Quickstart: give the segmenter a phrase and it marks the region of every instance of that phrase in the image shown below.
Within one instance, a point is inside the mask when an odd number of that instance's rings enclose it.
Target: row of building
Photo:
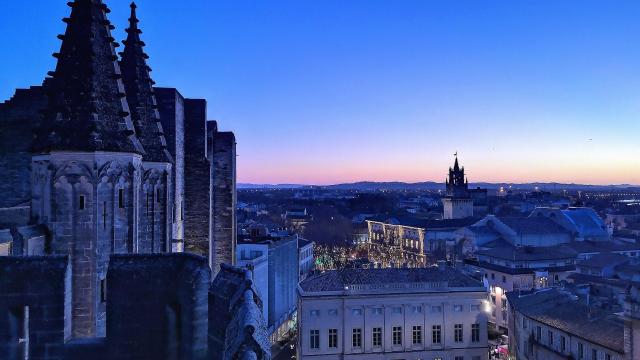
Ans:
[[[511,354],[519,359],[564,359],[571,355],[576,359],[631,359],[637,356],[631,344],[637,344],[640,337],[637,328],[637,289],[640,276],[640,246],[632,238],[612,236],[613,225],[624,228],[627,219],[633,224],[633,216],[611,216],[604,220],[590,207],[533,207],[527,215],[498,216],[492,215],[476,216],[474,197],[468,189],[468,183],[456,160],[447,180],[447,193],[443,200],[444,213],[442,220],[371,218],[367,219],[367,232],[356,245],[367,248],[374,268],[425,268],[443,260],[482,283],[485,290],[486,317],[490,328],[509,336]]]

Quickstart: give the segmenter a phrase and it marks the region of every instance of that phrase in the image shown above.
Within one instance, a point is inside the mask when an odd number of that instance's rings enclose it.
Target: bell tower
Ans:
[[[464,167],[459,166],[458,156],[457,151],[454,155],[455,159],[453,168],[450,167],[448,177],[445,181],[446,189],[446,195],[442,198],[443,206],[443,219],[455,219],[473,217],[473,201],[470,196],[468,188],[468,179],[465,178],[465,174]]]

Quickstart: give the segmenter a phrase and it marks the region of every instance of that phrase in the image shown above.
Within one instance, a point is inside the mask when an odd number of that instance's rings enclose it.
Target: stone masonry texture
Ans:
[[[236,227],[235,209],[236,205],[236,143],[234,134],[230,132],[218,132],[215,121],[208,121],[208,157],[211,164],[210,168],[211,178],[211,201],[212,227],[211,231],[212,237],[209,252],[213,274],[218,272],[222,263],[232,265],[235,261]]]
[[[186,248],[206,255],[210,234],[210,164],[206,157],[206,100],[185,99],[185,120],[184,124],[185,138],[185,187],[184,209],[185,244]]]
[[[12,207],[30,201],[31,195],[30,183],[31,151],[33,140],[33,134],[39,124],[40,116],[39,111],[46,107],[47,98],[42,87],[33,87],[29,89],[18,89],[13,98],[6,102],[0,104],[0,172],[2,176],[0,183],[0,208]]]

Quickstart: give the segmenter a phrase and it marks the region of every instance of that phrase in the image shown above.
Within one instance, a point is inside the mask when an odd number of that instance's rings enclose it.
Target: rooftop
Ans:
[[[473,225],[481,219],[474,217],[467,217],[469,218],[455,219],[429,220],[425,221],[424,225],[428,230],[445,229],[457,229]]]
[[[554,222],[554,221],[544,217],[534,217],[532,218],[528,217],[524,218],[520,217],[501,217],[499,220],[517,233],[520,234],[552,234],[567,233],[569,232]]]
[[[398,217],[392,217],[384,215],[379,215],[366,220],[394,225],[400,225],[410,227],[414,227],[426,229],[428,231],[443,229],[457,229],[469,226],[474,224],[481,219],[473,217],[458,219],[425,220],[425,219],[408,216]]]
[[[298,248],[303,248],[314,242],[310,240],[309,240],[299,237],[298,240]]]
[[[575,265],[570,265],[548,266],[540,267],[536,266],[515,268],[516,267],[509,267],[502,265],[494,264],[484,261],[479,261],[472,259],[465,259],[464,263],[473,267],[479,267],[485,269],[494,270],[503,273],[515,275],[520,274],[532,274],[538,270],[542,270],[554,273],[559,272],[564,272],[575,271]]]
[[[569,248],[574,251],[578,253],[593,253],[608,252],[631,251],[640,251],[640,244],[612,241],[577,241],[573,242],[567,243],[562,246]]]
[[[631,281],[619,279],[606,278],[594,275],[583,274],[579,273],[572,273],[566,278],[571,282],[577,285],[586,284],[599,284],[606,285],[617,288],[623,291],[632,284],[635,282]]]
[[[531,294],[521,296],[517,293],[511,292],[506,295],[510,305],[525,316],[549,326],[574,335],[619,353],[624,353],[624,327],[622,319],[614,314],[597,309],[593,307],[589,307],[567,293],[556,289],[548,289]]]
[[[602,220],[592,208],[570,208],[566,210],[562,210],[562,212],[572,223],[582,236],[607,236],[606,228]]]
[[[263,244],[267,245],[270,244],[274,244],[297,240],[297,236],[288,236],[284,237],[267,235],[259,236],[239,235],[237,239],[237,244]]]
[[[590,259],[583,260],[577,263],[578,267],[590,268],[594,268],[601,269],[608,266],[613,265],[613,266],[623,264],[629,262],[630,258],[624,255],[615,253],[601,253],[588,258]]]
[[[514,246],[503,240],[499,240],[491,243],[496,247],[484,250],[480,250],[476,253],[480,256],[485,256],[499,259],[515,261],[555,260],[566,259],[571,259],[575,258],[575,253],[561,246],[539,247],[526,246],[524,247]]]
[[[343,291],[346,287],[354,285],[371,285],[425,283],[442,282],[446,282],[449,287],[466,287],[473,288],[469,291],[474,291],[478,288],[482,288],[482,283],[452,268],[448,267],[444,269],[440,269],[436,267],[429,267],[427,268],[415,268],[399,269],[395,268],[375,269],[353,269],[333,270],[309,277],[300,284],[300,288],[306,292]]]

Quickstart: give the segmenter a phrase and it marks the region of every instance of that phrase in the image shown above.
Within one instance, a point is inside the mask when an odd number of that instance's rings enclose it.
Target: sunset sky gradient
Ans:
[[[235,131],[238,142],[238,178],[239,182],[323,184],[358,181],[443,181],[456,150],[472,181],[509,182],[552,181],[600,184],[640,182],[640,1],[554,1],[294,0],[140,0],[138,12],[157,86],[175,86],[187,97],[207,98],[209,118],[218,120],[220,129]],[[0,1],[0,28],[3,55],[0,59],[0,100],[9,98],[15,88],[38,84],[55,64],[50,54],[60,49],[56,35],[65,31],[61,18],[69,14],[64,0]],[[122,41],[128,15],[128,1],[110,0],[110,18],[116,26],[113,36]]]

